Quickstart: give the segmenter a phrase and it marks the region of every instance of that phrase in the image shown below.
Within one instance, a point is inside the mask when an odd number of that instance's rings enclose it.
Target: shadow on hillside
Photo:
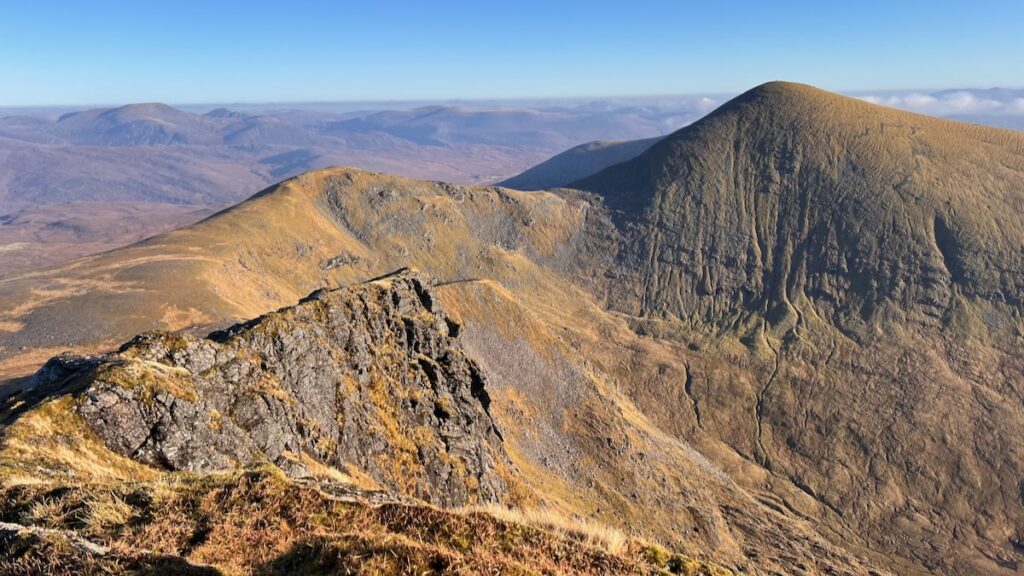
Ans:
[[[0,380],[0,433],[30,407],[38,404],[42,399],[35,399],[30,403],[26,401],[31,395],[31,386],[32,376],[19,377]]]
[[[222,576],[223,572],[213,567],[192,564],[182,558],[173,556],[157,556],[155,557],[147,557],[130,567],[133,574],[152,576],[173,574],[183,576]]]
[[[26,388],[30,385],[31,375],[27,376],[17,377],[12,378],[0,379],[0,408],[7,403],[8,398],[24,392]]]
[[[359,537],[334,540],[315,538],[295,543],[288,551],[252,571],[257,576],[281,576],[297,574],[312,575],[327,575],[353,573],[361,573],[363,567],[372,566],[403,573],[443,574],[449,569],[449,559],[439,553],[416,547],[409,547],[396,543],[373,542]]]
[[[97,359],[75,356],[68,354],[54,357],[34,374],[0,381],[0,434],[23,414],[47,400],[78,392],[86,386],[92,373],[98,364]]]

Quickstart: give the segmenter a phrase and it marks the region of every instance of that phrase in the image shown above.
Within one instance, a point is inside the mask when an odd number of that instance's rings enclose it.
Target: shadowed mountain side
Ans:
[[[513,177],[500,182],[499,185],[521,190],[541,190],[564,187],[576,181],[596,173],[608,167],[635,158],[662,138],[657,138],[620,142],[598,141],[577,146],[559,154]]]

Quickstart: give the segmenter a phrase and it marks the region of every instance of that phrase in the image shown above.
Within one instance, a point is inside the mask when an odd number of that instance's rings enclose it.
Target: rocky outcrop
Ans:
[[[450,505],[496,500],[505,488],[499,469],[506,464],[501,437],[488,411],[489,400],[481,372],[458,344],[458,326],[439,309],[430,292],[428,279],[408,271],[367,283],[334,291],[317,291],[296,305],[202,338],[162,333],[141,334],[115,353],[90,359],[65,354],[52,360],[36,374],[36,390],[51,390],[72,382],[79,389],[77,410],[87,423],[114,451],[159,468],[211,472],[254,461],[269,461],[300,475],[309,458],[344,470],[354,467],[388,488],[440,504]]]

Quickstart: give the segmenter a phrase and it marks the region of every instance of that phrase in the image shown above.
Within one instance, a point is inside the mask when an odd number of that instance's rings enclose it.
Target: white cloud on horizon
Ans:
[[[920,92],[911,92],[882,95],[861,95],[860,99],[873,103],[937,116],[979,114],[1024,114],[1024,97],[1006,96],[1003,101],[990,96],[982,91],[959,90],[957,91],[932,94]]]
[[[711,98],[705,96],[700,99],[697,104],[698,109],[704,112],[709,112],[718,106],[718,102]]]

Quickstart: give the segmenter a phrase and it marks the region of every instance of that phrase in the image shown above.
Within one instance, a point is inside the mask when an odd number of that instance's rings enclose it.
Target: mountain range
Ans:
[[[184,110],[156,102],[78,111],[29,110],[0,116],[0,245],[1,276],[42,268],[76,257],[117,247],[184,225],[244,199],[251,191],[307,170],[339,164],[353,165],[415,177],[474,183],[494,181],[506,177],[569,147],[597,138],[634,138],[667,133],[672,127],[698,118],[704,105],[684,97],[667,103],[551,104],[541,109],[475,105],[436,105],[394,110],[334,110],[243,107]],[[73,216],[99,225],[76,228],[74,237],[49,235],[47,228]],[[127,216],[131,217],[131,233],[113,234],[101,224]]]
[[[372,102],[275,105],[243,104],[172,107],[158,102],[82,110],[72,108],[0,109],[0,245],[0,275],[34,270],[117,247],[187,224],[245,198],[251,191],[308,170],[335,165],[349,165],[412,177],[467,183],[503,182],[514,188],[541,189],[564,185],[641,152],[640,140],[660,137],[701,117],[726,95],[594,99],[500,100],[469,102]],[[1019,129],[1021,91],[1009,89],[960,89],[935,92],[861,94],[862,99],[977,123]],[[59,227],[71,216],[95,225],[74,228],[74,236],[49,234],[48,225]],[[104,223],[129,218],[125,233],[115,234]],[[521,177],[509,177],[556,154]],[[638,138],[637,143],[608,144]]]
[[[638,544],[655,567],[610,569],[774,574],[1017,574],[1024,566],[1024,507],[1020,483],[1024,467],[1024,299],[1024,134],[890,109],[798,84],[775,82],[753,88],[691,125],[651,142],[583,148],[603,159],[583,162],[573,153],[558,170],[537,170],[559,189],[532,192],[411,179],[348,168],[319,169],[285,181],[198,223],[61,267],[0,279],[0,366],[6,403],[0,465],[6,485],[47,482],[67,487],[81,481],[124,483],[184,471],[209,475],[237,464],[266,463],[298,480],[332,468],[389,495],[450,507],[500,503],[596,521],[709,565],[687,571]],[[392,116],[358,120],[378,132],[434,146],[452,139],[438,127],[397,134]],[[209,560],[209,535],[195,545],[168,544],[171,556],[193,563]],[[116,137],[175,138],[175,130],[132,129]],[[134,532],[84,531],[115,548]],[[23,510],[44,500],[7,491]],[[7,520],[27,525],[31,513]]]

